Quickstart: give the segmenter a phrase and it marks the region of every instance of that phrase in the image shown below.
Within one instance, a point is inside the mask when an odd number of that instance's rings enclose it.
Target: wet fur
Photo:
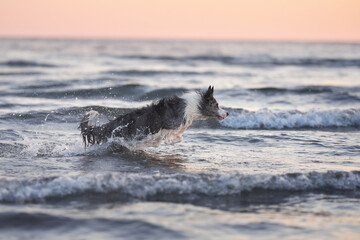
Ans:
[[[89,145],[106,143],[109,138],[116,137],[122,138],[126,141],[135,141],[144,147],[148,146],[157,147],[163,141],[167,144],[174,144],[182,140],[182,135],[194,120],[206,119],[212,117],[219,117],[219,109],[216,101],[213,97],[213,88],[209,87],[207,91],[185,93],[182,97],[174,96],[166,97],[145,107],[136,110],[124,115],[122,115],[111,121],[101,126],[95,126],[90,123],[92,119],[98,112],[92,111],[88,112],[82,120],[79,126],[85,147]],[[224,118],[229,114],[225,112],[227,114]]]

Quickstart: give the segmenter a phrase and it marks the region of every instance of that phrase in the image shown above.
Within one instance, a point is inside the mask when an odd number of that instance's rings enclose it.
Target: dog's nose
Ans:
[[[229,114],[230,113],[226,112],[226,116],[229,116]]]

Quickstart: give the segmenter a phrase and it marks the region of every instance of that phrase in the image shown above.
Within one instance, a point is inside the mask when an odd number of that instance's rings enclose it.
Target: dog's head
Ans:
[[[216,118],[219,120],[224,120],[229,114],[228,112],[220,108],[215,98],[213,97],[214,87],[209,86],[209,88],[205,91],[201,92],[201,96],[200,111],[203,116],[207,118]]]

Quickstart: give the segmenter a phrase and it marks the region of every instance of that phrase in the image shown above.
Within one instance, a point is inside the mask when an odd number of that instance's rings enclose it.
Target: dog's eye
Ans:
[[[219,108],[218,102],[217,104],[216,102],[216,107]]]

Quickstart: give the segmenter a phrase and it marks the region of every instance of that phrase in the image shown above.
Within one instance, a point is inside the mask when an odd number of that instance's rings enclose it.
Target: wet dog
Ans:
[[[223,121],[230,113],[220,108],[215,98],[213,97],[214,87],[210,87],[205,91],[195,91],[186,93],[181,96],[171,96],[163,98],[145,107],[141,108],[120,116],[104,125],[98,126],[90,124],[91,122],[98,113],[94,110],[86,113],[79,126],[85,147],[89,145],[106,143],[111,138],[116,138],[121,139],[123,143],[132,143],[133,150],[143,149],[147,147],[157,147],[163,142],[171,145],[182,141],[182,135],[187,128],[191,125],[193,121],[200,120],[205,120],[209,118],[216,118]]]

